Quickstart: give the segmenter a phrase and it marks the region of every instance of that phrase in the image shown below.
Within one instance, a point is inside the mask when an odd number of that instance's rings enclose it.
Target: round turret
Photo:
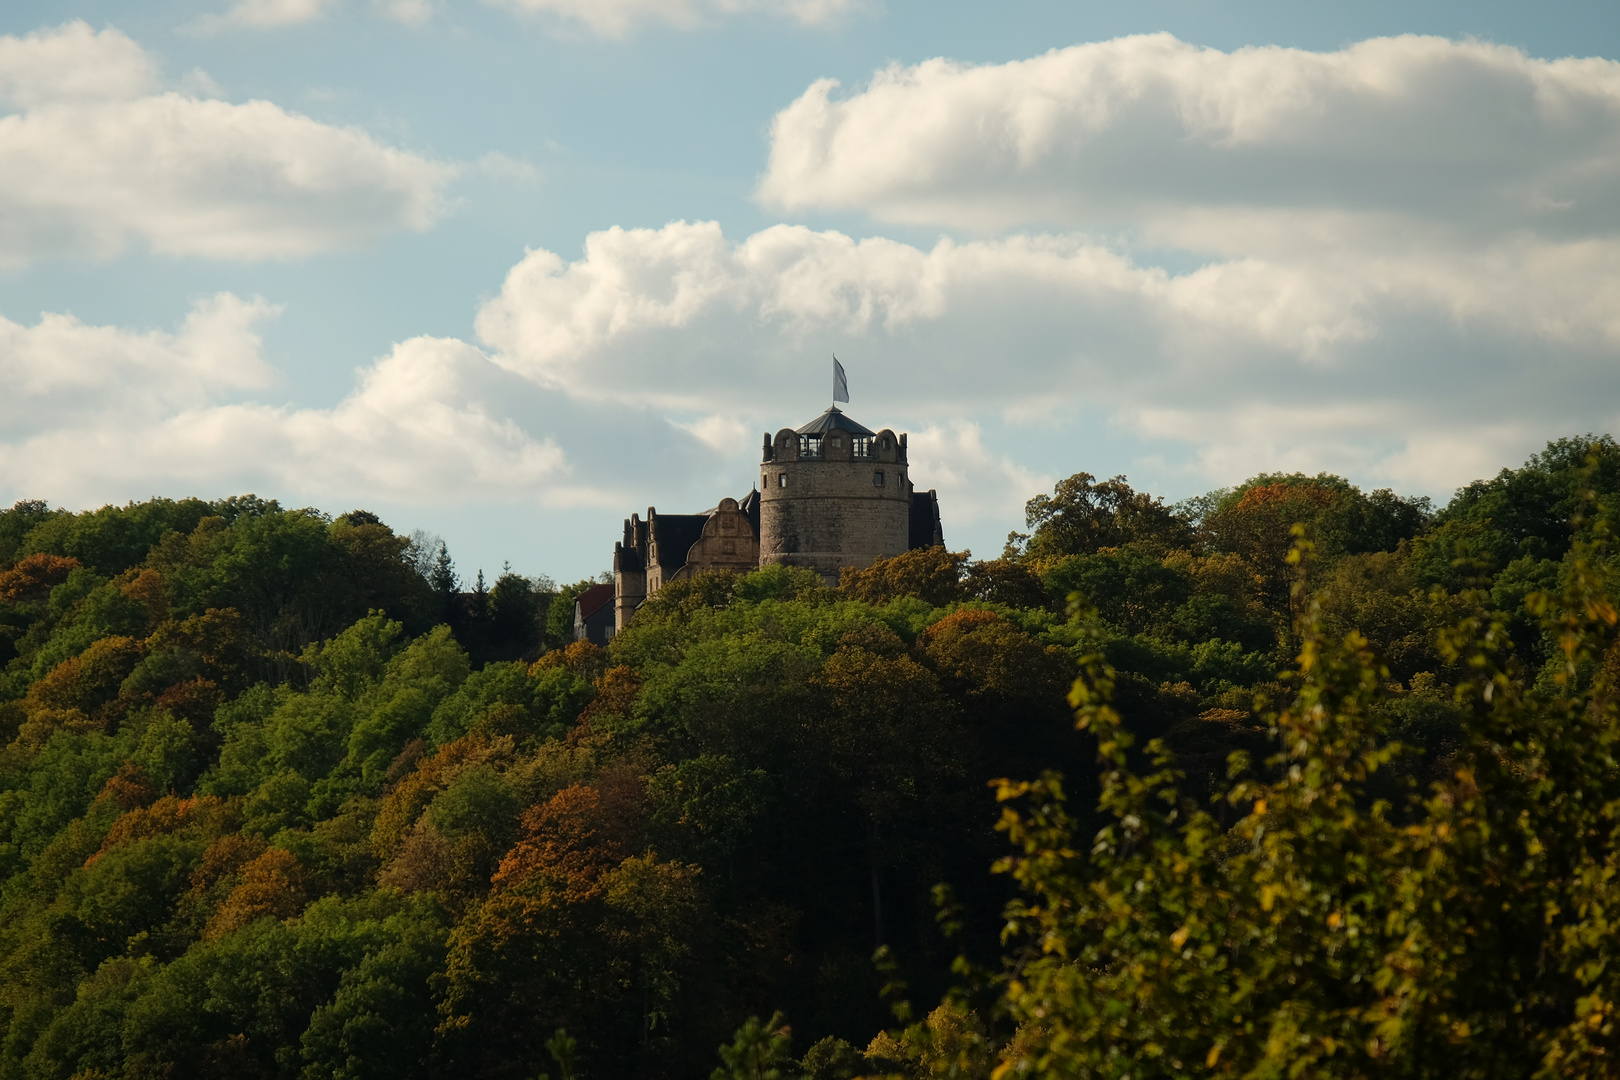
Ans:
[[[876,560],[908,551],[912,487],[907,475],[905,436],[886,429],[874,433],[833,408],[797,430],[783,429],[773,437],[766,435],[760,478],[760,565],[779,564],[813,568],[832,584],[843,567],[868,567]]]

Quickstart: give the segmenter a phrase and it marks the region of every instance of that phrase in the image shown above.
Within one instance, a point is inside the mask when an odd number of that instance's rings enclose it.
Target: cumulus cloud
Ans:
[[[690,27],[725,17],[753,14],[789,19],[803,25],[817,25],[831,21],[855,9],[861,0],[485,0],[490,3],[520,12],[551,17],[567,25],[579,26],[600,36],[619,37],[647,23]]]
[[[937,489],[944,511],[953,525],[992,521],[1020,522],[1026,500],[1051,486],[1051,478],[1025,467],[986,447],[981,424],[958,418],[943,424],[933,424],[908,436],[908,458],[912,463],[912,480],[919,489]],[[993,558],[998,552],[982,551],[980,557]]]
[[[477,331],[499,365],[577,399],[670,410],[751,412],[765,393],[819,379],[829,349],[846,361],[859,397],[885,403],[884,425],[955,416],[1056,429],[1083,409],[1099,410],[1135,437],[1179,443],[1198,478],[1225,482],[1264,468],[1319,467],[1439,489],[1474,478],[1481,455],[1451,452],[1420,467],[1415,437],[1497,448],[1505,431],[1563,432],[1611,423],[1613,360],[1620,337],[1620,260],[1611,248],[1589,242],[1502,244],[1484,261],[1438,250],[1425,259],[1377,260],[1358,253],[1325,252],[1315,260],[1229,259],[1176,275],[1085,235],[1023,235],[969,242],[942,240],[931,248],[779,225],[733,243],[715,223],[678,223],[654,230],[611,229],[588,236],[583,257],[571,263],[544,249],[529,252],[477,316]],[[1012,483],[1021,502],[1030,486],[984,465],[971,470],[987,507]]]
[[[221,391],[260,389],[269,385],[274,375],[260,357],[259,323],[278,310],[261,299],[244,301],[226,292],[195,304],[179,332],[134,332],[106,326],[88,326],[70,315],[44,314],[36,325],[28,328],[0,317],[0,379],[9,389],[0,405],[0,428],[9,433],[49,430],[74,414],[102,411],[114,403],[135,412],[177,410],[200,405]]]
[[[359,372],[356,389],[331,408],[296,408],[244,401],[245,392],[266,389],[276,378],[261,356],[259,326],[276,308],[225,293],[198,303],[178,331],[141,333],[50,314],[31,327],[0,319],[0,376],[10,389],[0,408],[0,473],[14,492],[46,492],[55,500],[86,503],[148,491],[224,492],[256,488],[311,497],[385,498],[402,503],[530,500],[568,482],[571,469],[562,451],[550,438],[536,438],[499,408],[506,378],[476,347],[451,339],[417,338],[396,345],[387,356]]]
[[[235,259],[288,257],[365,244],[401,228],[426,229],[443,211],[443,193],[455,167],[380,144],[360,130],[331,127],[264,101],[235,104],[162,89],[154,59],[116,29],[96,31],[81,21],[21,37],[0,37],[0,111],[0,167],[0,264],[20,265],[53,255],[109,256],[137,242],[163,254]]]
[[[942,59],[880,71],[859,92],[837,98],[835,80],[818,80],[773,120],[769,163],[757,192],[764,204],[786,210],[859,210],[881,219],[987,230],[1026,225],[1139,228],[1153,242],[1221,252],[1353,240],[1371,230],[1381,243],[1420,220],[1418,241],[1524,230],[1565,239],[1614,232],[1620,216],[1620,63],[1603,59],[1539,60],[1502,45],[1412,36],[1368,40],[1329,54],[1266,46],[1220,52],[1156,33],[1076,46],[1015,63],[975,66]]]
[[[1122,433],[1156,446],[1183,445],[1197,475],[1222,483],[1260,469],[1327,468],[1444,495],[1451,486],[1515,460],[1545,437],[1620,424],[1614,380],[1620,325],[1620,63],[1602,58],[1545,60],[1489,43],[1411,36],[1367,40],[1330,53],[1260,46],[1222,53],[1157,34],[1075,46],[1014,63],[975,66],[941,59],[885,69],[849,95],[830,80],[817,81],[773,120],[769,162],[755,193],[764,205],[789,212],[836,211],[1003,238],[953,248],[946,262],[1058,243],[1008,231],[1052,230],[1076,245],[1066,267],[1088,261],[1107,272],[1067,276],[1070,297],[1036,313],[1015,306],[1018,335],[1026,319],[1052,328],[1052,349],[1020,347],[996,380],[1000,397],[1045,376],[1051,388],[1002,409],[1022,423],[1050,423],[1076,400],[1096,406]],[[944,322],[988,320],[963,290],[947,301]],[[1033,262],[1011,258],[1006,281],[1026,279]]]
[[[735,456],[748,449],[749,441],[755,434],[749,426],[736,416],[723,414],[712,414],[690,422],[674,422],[676,427],[688,433],[716,453],[727,456]]]

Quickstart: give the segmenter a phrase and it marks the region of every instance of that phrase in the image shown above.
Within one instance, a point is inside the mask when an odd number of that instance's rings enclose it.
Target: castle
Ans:
[[[885,429],[875,433],[833,407],[805,426],[765,434],[758,484],[743,501],[725,497],[715,508],[700,514],[661,514],[649,506],[645,521],[634,515],[625,521],[622,541],[615,544],[612,620],[608,623],[605,585],[587,613],[582,608],[579,631],[600,642],[623,627],[643,601],[668,583],[707,570],[743,572],[774,564],[814,568],[828,584],[836,584],[843,567],[863,568],[908,550],[944,544],[936,491],[917,492],[908,477],[907,436]]]

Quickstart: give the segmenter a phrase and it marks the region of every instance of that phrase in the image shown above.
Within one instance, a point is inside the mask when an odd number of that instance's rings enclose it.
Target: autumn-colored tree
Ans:
[[[869,568],[845,567],[840,572],[839,592],[869,604],[881,605],[899,597],[912,596],[935,606],[943,606],[963,599],[966,594],[963,583],[968,556],[967,552],[951,552],[940,546],[915,549],[890,558],[876,560]]]
[[[0,571],[0,604],[41,604],[48,600],[52,588],[66,580],[70,572],[81,565],[78,559],[41,552],[26,556],[7,569]]]
[[[122,636],[98,639],[82,653],[62,661],[44,677],[30,686],[22,704],[26,719],[17,736],[22,745],[36,748],[43,745],[55,730],[87,731],[105,728],[111,718],[110,706],[117,701],[120,686],[134,669],[143,652],[141,642]]]
[[[1190,546],[1194,538],[1189,521],[1158,498],[1132,489],[1123,475],[1099,482],[1091,473],[1080,472],[1056,483],[1052,496],[1037,495],[1026,503],[1027,536],[1014,535],[1009,540],[1010,554],[1021,544],[1023,557],[1039,560],[1093,552],[1134,543],[1161,552]]]
[[[568,902],[576,902],[596,896],[603,875],[637,850],[644,797],[641,782],[633,773],[621,769],[607,772],[596,783],[572,785],[523,813],[521,838],[502,860],[492,880],[497,889],[513,889],[540,876]]]
[[[600,676],[608,665],[607,651],[589,641],[573,641],[552,649],[536,660],[530,669],[531,676],[552,668],[563,668],[589,680]]]
[[[1344,479],[1331,475],[1275,474],[1256,477],[1218,499],[1199,523],[1199,532],[1209,550],[1239,554],[1262,575],[1264,603],[1289,624],[1299,611],[1290,608],[1291,578],[1285,567],[1294,524],[1306,525],[1320,558],[1330,561],[1344,555],[1393,550],[1403,541],[1414,537],[1431,519],[1427,498],[1403,499],[1382,488],[1368,496]]]
[[[292,852],[272,847],[240,867],[238,873],[239,881],[204,930],[204,938],[215,938],[228,934],[261,918],[289,919],[301,911],[305,900],[306,872]]]

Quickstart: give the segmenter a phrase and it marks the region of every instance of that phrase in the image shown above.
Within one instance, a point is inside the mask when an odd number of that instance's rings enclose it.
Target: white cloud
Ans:
[[[716,453],[725,456],[736,456],[747,450],[751,438],[755,435],[750,426],[735,416],[723,414],[712,414],[687,423],[676,422],[674,426],[685,431]]]
[[[135,42],[115,31],[96,32],[80,20],[55,29],[21,36],[0,36],[0,104],[23,108],[70,102],[94,103],[130,99],[153,91],[159,83],[156,63]]]
[[[1180,443],[1200,480],[1223,484],[1265,468],[1324,468],[1438,491],[1475,477],[1480,460],[1502,461],[1503,431],[1557,433],[1604,425],[1612,420],[1614,359],[1620,339],[1620,247],[1598,242],[1504,241],[1483,258],[1452,248],[1400,259],[1329,250],[1310,258],[1238,257],[1174,275],[1085,235],[1023,235],[965,243],[943,240],[930,249],[781,225],[732,243],[715,223],[679,223],[654,230],[611,229],[588,236],[583,257],[571,264],[544,250],[530,251],[477,316],[477,331],[498,364],[578,400],[716,415],[752,415],[765,397],[797,385],[819,393],[827,354],[835,350],[852,373],[857,420],[926,428],[943,415],[1053,430],[1082,409],[1100,411],[1133,437]],[[954,496],[976,514],[1029,497],[1025,480],[982,462],[965,471]],[[1489,454],[1453,450],[1425,467],[1417,464],[1418,439],[1491,449]],[[988,452],[961,432],[950,429],[975,454]]]
[[[719,18],[755,14],[784,18],[806,25],[821,25],[858,9],[862,0],[485,0],[494,5],[529,14],[548,16],[567,25],[579,26],[600,36],[620,37],[643,25],[660,23],[685,28],[707,23]]]
[[[983,229],[1028,225],[1135,228],[1152,242],[1227,253],[1309,247],[1327,241],[1387,243],[1415,219],[1423,224],[1417,243],[1523,230],[1561,238],[1613,232],[1620,221],[1620,63],[1602,59],[1537,60],[1509,47],[1413,36],[1368,40],[1331,54],[1264,46],[1221,53],[1159,34],[1075,46],[1009,64],[973,66],[940,59],[879,71],[859,93],[835,99],[836,81],[819,80],[774,119],[769,164],[757,191],[764,204],[786,210],[860,210],[880,219]]]
[[[944,424],[934,424],[908,436],[908,459],[912,464],[912,481],[919,490],[937,489],[943,512],[952,525],[991,521],[1020,521],[1026,500],[1051,486],[1052,478],[1035,472],[987,449],[980,424],[959,418]],[[993,558],[998,552],[988,551],[977,553],[983,558]]]
[[[245,302],[227,293],[199,303],[177,333],[141,332],[86,325],[68,316],[47,315],[31,328],[0,319],[0,375],[10,390],[0,408],[0,472],[12,493],[41,492],[60,502],[89,503],[153,490],[225,493],[256,488],[309,498],[389,499],[398,502],[531,501],[556,487],[559,500],[568,501],[569,464],[554,440],[534,437],[501,409],[509,380],[475,347],[453,339],[417,338],[396,345],[390,354],[360,372],[355,390],[331,408],[279,407],[240,400],[243,391],[265,388],[275,377],[260,355],[259,324],[277,310],[262,301]]]
[[[9,389],[0,404],[0,429],[9,434],[51,429],[79,412],[98,411],[116,404],[136,412],[177,410],[200,405],[221,391],[259,389],[270,385],[273,375],[260,356],[259,322],[279,310],[260,299],[245,301],[226,292],[195,304],[178,333],[125,331],[115,327],[89,326],[68,315],[46,314],[31,328],[0,318],[0,379]]]
[[[17,111],[0,116],[0,264],[20,265],[58,254],[109,256],[139,242],[163,254],[235,259],[288,257],[365,244],[400,228],[425,229],[443,212],[443,189],[455,173],[454,167],[380,144],[360,130],[331,127],[264,101],[236,104],[160,90],[153,59],[117,30],[94,31],[81,21],[22,37],[0,37],[0,99]]]

